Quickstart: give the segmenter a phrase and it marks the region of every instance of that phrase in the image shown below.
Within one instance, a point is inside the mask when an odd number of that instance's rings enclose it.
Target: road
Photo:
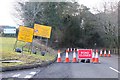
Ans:
[[[85,63],[65,63],[64,61],[65,59],[65,53],[62,57],[62,61],[64,62],[61,63],[59,63],[55,62],[55,63],[50,65],[46,67],[30,69],[23,70],[17,71],[11,71],[2,73],[2,77],[5,78],[11,78],[9,77],[15,78],[13,77],[22,78],[29,78],[27,79],[32,78],[118,78],[118,74],[120,73],[118,67],[118,58],[120,61],[120,57],[119,59],[118,56],[114,55],[111,56],[113,57],[99,57],[100,63],[101,64]],[[72,59],[72,55],[73,57],[72,53],[69,53],[69,57],[71,61]]]

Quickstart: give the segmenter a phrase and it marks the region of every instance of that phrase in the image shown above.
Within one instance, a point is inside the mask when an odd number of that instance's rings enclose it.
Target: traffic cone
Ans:
[[[65,61],[66,63],[70,62],[68,55],[68,50],[66,50],[66,57]]]
[[[108,57],[111,57],[110,50],[108,52]]]
[[[68,47],[67,51],[70,52],[70,49]]]
[[[71,47],[70,52],[72,52],[72,48]]]
[[[75,52],[77,52],[77,49],[75,47]]]
[[[93,49],[92,56],[92,64],[95,60],[95,54]]]
[[[77,49],[77,53],[79,50],[80,49]]]
[[[98,52],[98,50],[96,50],[96,53],[94,63],[99,63]]]
[[[104,57],[108,56],[106,54],[106,50],[104,50]]]
[[[73,58],[72,62],[75,62],[73,63],[77,62],[76,57],[76,53],[75,48],[73,54]]]
[[[100,51],[100,57],[102,57],[102,48]]]
[[[58,50],[58,56],[57,61],[58,63],[61,62],[60,50]]]

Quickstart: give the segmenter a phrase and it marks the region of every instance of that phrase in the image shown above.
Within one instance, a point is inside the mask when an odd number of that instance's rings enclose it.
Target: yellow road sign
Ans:
[[[39,36],[47,38],[50,38],[51,32],[51,28],[52,27],[43,25],[35,24],[34,25],[34,34],[35,36]]]
[[[19,27],[18,40],[26,42],[32,42],[33,40],[34,29],[22,26]]]

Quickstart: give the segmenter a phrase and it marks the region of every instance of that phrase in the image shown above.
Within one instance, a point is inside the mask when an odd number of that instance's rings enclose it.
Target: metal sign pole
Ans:
[[[46,46],[48,46],[48,39],[46,39]]]
[[[33,41],[30,46],[31,46],[31,49],[30,53],[31,55],[33,45]]]
[[[30,44],[28,44],[29,45],[28,52],[30,52]],[[27,45],[27,44],[26,42],[26,47]]]
[[[30,48],[31,46],[31,48],[30,55],[33,49],[33,41],[35,37],[33,34],[33,38],[31,43],[29,47]],[[34,32],[33,33],[34,35]]]
[[[17,42],[15,42],[13,50],[15,50],[17,43],[18,40],[15,41]]]

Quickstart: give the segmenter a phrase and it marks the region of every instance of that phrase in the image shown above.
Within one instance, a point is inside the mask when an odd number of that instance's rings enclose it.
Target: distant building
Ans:
[[[16,34],[16,27],[8,26],[0,26],[0,34],[2,34],[2,36],[15,36]]]

